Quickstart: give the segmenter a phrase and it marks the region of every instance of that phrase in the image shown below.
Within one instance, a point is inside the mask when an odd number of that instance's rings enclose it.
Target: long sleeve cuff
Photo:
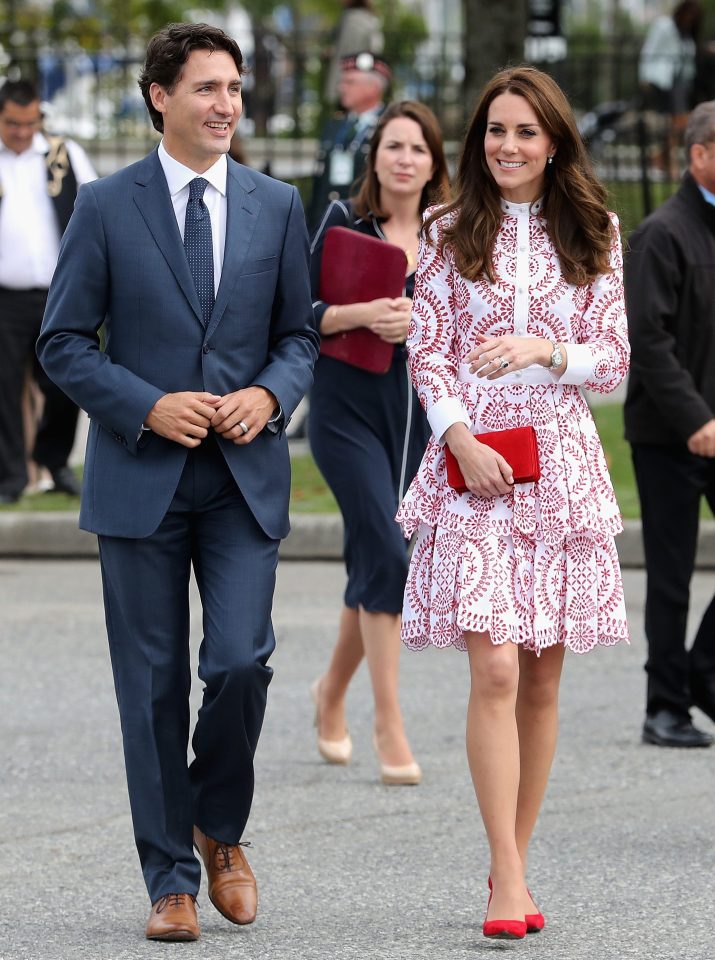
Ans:
[[[594,374],[594,364],[593,351],[585,344],[566,343],[566,349],[568,361],[566,370],[560,375],[552,374],[556,383],[575,385],[582,385]]]
[[[445,397],[436,402],[427,413],[427,417],[434,436],[442,445],[444,435],[447,429],[455,423],[460,422],[464,423],[467,427],[471,427],[471,420],[463,404],[456,397]]]

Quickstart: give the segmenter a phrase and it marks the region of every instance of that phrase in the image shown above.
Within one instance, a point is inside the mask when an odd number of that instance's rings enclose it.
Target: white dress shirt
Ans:
[[[46,156],[50,146],[44,135],[36,133],[30,148],[19,154],[9,149],[0,141],[0,182],[2,189],[2,199],[0,203],[0,287],[21,290],[49,287],[58,257],[60,241],[57,219],[52,200],[48,194]],[[65,142],[77,185],[96,180],[97,176],[84,150],[71,140]]]
[[[158,149],[158,154],[167,182],[179,230],[183,241],[186,211],[189,197],[189,183],[199,175],[208,181],[203,198],[211,219],[214,268],[214,293],[216,293],[220,282],[225,245],[227,213],[227,163],[225,155],[221,155],[214,165],[202,174],[198,174],[175,159],[167,152],[162,141]]]
[[[221,155],[214,165],[202,174],[198,174],[175,159],[167,152],[162,141],[158,149],[158,156],[167,181],[174,211],[182,240],[184,233],[186,210],[189,197],[189,183],[199,175],[209,182],[202,197],[210,215],[211,222],[214,266],[214,290],[216,294],[220,282],[224,255],[227,217],[227,164],[226,155]],[[283,409],[278,405],[267,425],[269,432],[277,432]]]

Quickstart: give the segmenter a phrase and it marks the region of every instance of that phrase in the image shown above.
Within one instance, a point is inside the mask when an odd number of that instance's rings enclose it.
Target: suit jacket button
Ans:
[[[203,354],[205,355],[209,353],[211,349],[211,348],[208,344],[204,344],[203,349]]]

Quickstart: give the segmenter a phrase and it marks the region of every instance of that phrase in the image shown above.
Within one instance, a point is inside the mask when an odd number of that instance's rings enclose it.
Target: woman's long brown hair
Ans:
[[[372,215],[382,220],[386,219],[386,214],[382,211],[380,201],[380,185],[375,170],[375,159],[386,125],[395,118],[404,118],[411,119],[419,125],[432,158],[434,169],[432,176],[423,189],[419,207],[420,213],[424,212],[428,206],[445,201],[449,196],[449,181],[448,170],[444,152],[442,135],[437,118],[430,108],[417,101],[403,100],[390,103],[382,114],[371,140],[364,178],[358,193],[352,201],[354,211],[358,217],[366,217]]]
[[[554,163],[546,165],[542,212],[548,233],[557,251],[565,280],[581,286],[600,274],[610,272],[609,257],[613,231],[606,205],[606,192],[596,177],[566,96],[550,76],[532,67],[517,67],[498,72],[487,85],[476,108],[466,136],[458,168],[456,197],[452,202],[432,213],[425,225],[425,232],[435,220],[453,212],[457,215],[444,229],[441,242],[453,250],[456,266],[464,277],[473,281],[484,275],[492,282],[496,280],[493,263],[494,246],[503,216],[499,189],[487,165],[484,146],[489,106],[498,95],[510,93],[523,97],[531,106],[544,130],[553,141],[555,148]]]

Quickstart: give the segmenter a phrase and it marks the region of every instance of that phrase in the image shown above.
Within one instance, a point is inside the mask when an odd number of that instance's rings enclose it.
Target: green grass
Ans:
[[[605,453],[611,478],[621,512],[624,518],[640,518],[640,509],[631,460],[630,447],[623,437],[623,424],[622,407],[619,403],[594,406],[592,411]]]
[[[622,408],[620,404],[596,405],[592,411],[604,448],[612,480],[623,518],[636,519],[640,516],[639,504],[633,472],[629,446],[623,437],[623,425]],[[338,511],[336,502],[310,454],[305,454],[292,458],[293,479],[290,509],[296,513],[334,513]],[[64,494],[44,493],[23,497],[17,504],[0,507],[0,512],[17,511],[42,511],[77,510],[79,500]],[[711,518],[712,514],[703,500],[702,517]]]
[[[622,404],[606,404],[593,407],[592,411],[606,456],[611,477],[622,516],[627,519],[640,519],[640,509],[633,471],[629,444],[623,438],[623,423]],[[701,519],[712,519],[713,515],[703,497],[701,504]]]
[[[621,235],[624,242],[628,239],[629,235],[640,223],[644,217],[644,209],[641,184],[637,182],[623,182],[611,181],[606,184],[608,192],[607,207],[617,213],[619,218]],[[664,182],[651,184],[651,202],[654,210],[678,189],[679,183]]]
[[[70,511],[79,509],[79,498],[64,493],[44,492],[23,495],[17,503],[8,505],[0,505],[0,512],[37,512]],[[74,471],[78,479],[81,480],[82,474],[82,467],[75,467]]]
[[[292,512],[303,513],[334,513],[338,511],[338,506],[333,496],[310,454],[305,454],[291,459],[292,479],[291,499],[290,508]]]

